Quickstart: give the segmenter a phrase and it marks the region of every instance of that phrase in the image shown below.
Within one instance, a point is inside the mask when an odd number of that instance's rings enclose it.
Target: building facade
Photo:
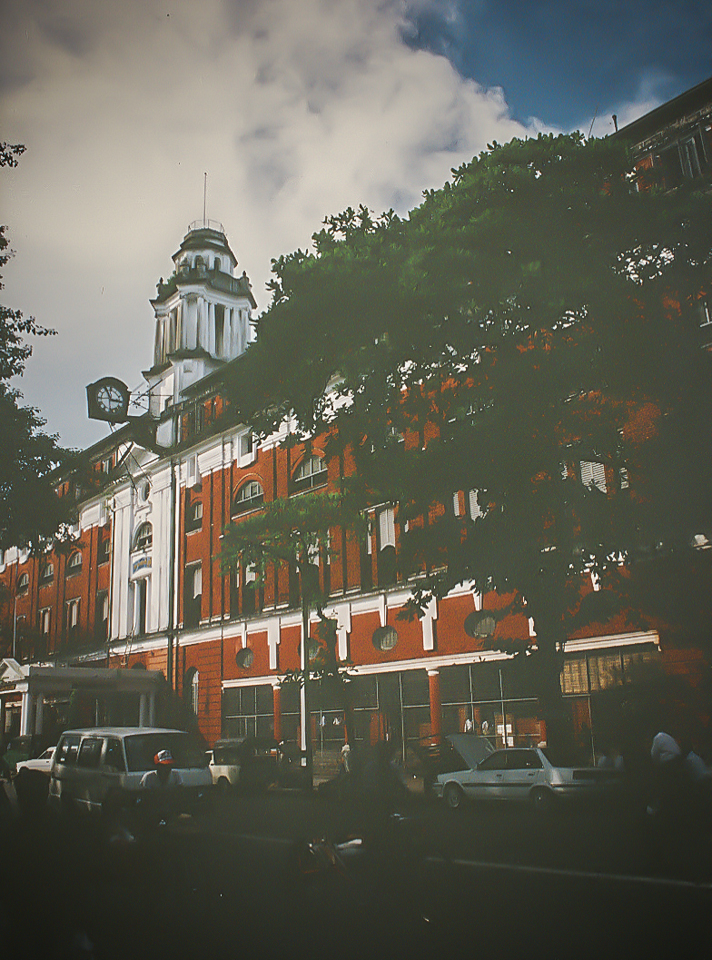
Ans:
[[[325,458],[323,438],[314,438],[308,447],[284,444],[289,427],[259,442],[228,406],[220,391],[222,371],[235,371],[254,336],[252,317],[255,301],[220,224],[202,220],[191,225],[173,259],[173,272],[152,301],[155,329],[153,364],[144,372],[148,410],[87,450],[87,471],[61,482],[59,492],[77,502],[72,538],[39,558],[11,549],[1,558],[0,579],[5,586],[0,608],[4,663],[0,667],[1,731],[6,734],[42,732],[36,723],[66,724],[72,709],[71,681],[27,693],[30,671],[111,669],[124,676],[142,668],[163,679],[211,745],[220,736],[262,735],[298,742],[300,719],[298,687],[281,681],[299,667],[302,624],[297,571],[275,566],[256,589],[250,568],[223,572],[220,561],[222,531],[278,497],[297,497],[306,491],[338,489],[340,465]],[[372,742],[385,736],[396,740],[403,750],[472,727],[502,745],[537,743],[547,737],[525,658],[510,658],[496,648],[497,633],[527,639],[532,628],[526,617],[502,617],[509,598],[479,594],[467,583],[429,605],[421,620],[398,619],[411,591],[395,572],[401,534],[397,507],[384,503],[369,510],[369,533],[360,541],[335,528],[318,561],[322,588],[329,598],[326,613],[337,622],[338,656],[348,666],[357,740]],[[598,696],[602,691],[621,691],[644,670],[664,667],[691,676],[704,662],[696,652],[667,650],[658,632],[635,630],[621,618],[580,632],[567,640],[561,681],[582,752],[593,758],[599,753],[618,699]],[[326,687],[315,689],[310,724],[315,750],[327,754],[344,744],[344,707]],[[706,115],[696,106],[699,132],[689,132],[705,163],[694,174],[709,175],[709,84]],[[607,490],[603,464],[581,463],[581,481]],[[476,496],[461,490],[452,502],[455,515],[476,514]],[[110,710],[100,688],[86,686],[97,720]],[[137,723],[150,708],[133,698],[121,716]],[[640,127],[640,162],[654,134]],[[582,592],[596,589],[596,583],[584,582]]]

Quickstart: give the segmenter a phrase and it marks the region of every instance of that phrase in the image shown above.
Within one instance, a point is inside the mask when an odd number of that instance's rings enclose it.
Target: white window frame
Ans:
[[[605,465],[597,461],[580,461],[580,471],[581,481],[583,485],[590,489],[594,487],[603,493],[607,492],[606,478],[605,473]]]
[[[252,464],[256,461],[257,455],[257,445],[253,432],[248,430],[242,433],[238,434],[236,440],[237,454],[236,458],[239,466],[247,466]]]
[[[378,515],[378,531],[379,551],[387,547],[396,547],[395,523],[395,512],[393,506],[388,506],[379,510]]]

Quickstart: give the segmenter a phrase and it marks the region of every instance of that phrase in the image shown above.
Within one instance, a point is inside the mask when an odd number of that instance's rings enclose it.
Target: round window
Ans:
[[[396,645],[398,641],[398,634],[394,627],[389,625],[377,628],[373,633],[372,640],[375,649],[382,651],[387,651],[393,649]]]
[[[464,622],[464,629],[466,634],[472,638],[483,639],[491,637],[495,633],[496,623],[495,618],[489,614],[481,611],[471,613],[467,616]]]
[[[243,669],[248,669],[253,664],[254,658],[254,652],[249,648],[241,648],[236,655],[236,662],[237,666]]]

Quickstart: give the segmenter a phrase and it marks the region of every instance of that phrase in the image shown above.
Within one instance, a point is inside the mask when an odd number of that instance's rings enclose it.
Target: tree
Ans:
[[[261,512],[233,522],[225,528],[220,559],[224,571],[234,571],[239,563],[254,573],[253,589],[263,584],[268,570],[272,565],[292,567],[297,571],[300,583],[300,602],[302,614],[302,642],[300,646],[300,669],[286,672],[285,682],[301,684],[301,715],[306,746],[307,783],[310,789],[313,782],[313,769],[310,718],[310,685],[313,680],[334,684],[341,694],[348,740],[353,738],[352,718],[346,690],[345,665],[339,662],[336,647],[336,632],[334,622],[323,611],[327,600],[320,586],[318,559],[322,546],[328,543],[329,531],[335,528],[358,529],[361,515],[352,509],[348,497],[340,493],[306,493],[294,498],[279,498],[266,504]],[[320,621],[316,640],[310,636],[310,611],[317,609]]]
[[[49,474],[65,460],[65,453],[58,445],[58,438],[41,431],[46,422],[35,408],[20,405],[22,394],[10,385],[11,378],[21,376],[33,348],[24,340],[28,336],[51,336],[56,332],[40,325],[31,317],[25,317],[20,311],[0,305],[0,448],[4,452],[0,464],[0,547],[37,545],[55,533],[67,514],[55,493]],[[0,143],[0,166],[16,167],[24,146]],[[0,267],[4,267],[11,257],[4,226],[0,226]]]
[[[710,193],[636,188],[636,177],[624,144],[573,135],[497,144],[457,170],[444,188],[429,193],[406,220],[389,213],[375,219],[364,207],[329,218],[314,239],[314,253],[299,251],[274,262],[273,298],[232,388],[234,401],[266,433],[290,410],[305,436],[332,431],[331,455],[348,445],[356,461],[350,490],[364,502],[396,502],[402,531],[401,578],[413,577],[415,610],[465,580],[510,598],[510,608],[534,621],[533,643],[496,631],[492,643],[530,658],[552,740],[563,730],[559,682],[563,643],[577,625],[606,620],[624,600],[633,570],[653,561],[698,560],[689,543],[712,535],[709,492],[712,476],[710,354],[699,349],[698,298],[711,290]],[[478,506],[471,518],[457,515],[450,506],[455,491],[472,492]],[[606,588],[581,600],[581,578],[592,576]],[[395,433],[417,438],[405,444],[388,442]]]

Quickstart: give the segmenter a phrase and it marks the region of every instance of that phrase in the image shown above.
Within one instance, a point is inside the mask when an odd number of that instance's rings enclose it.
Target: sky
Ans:
[[[613,113],[621,126],[712,75],[712,4],[690,0],[528,0],[29,0],[0,0],[0,140],[27,145],[17,169],[0,169],[0,222],[5,223],[15,256],[5,269],[2,302],[57,330],[57,337],[37,339],[19,388],[65,446],[84,447],[107,435],[108,425],[87,419],[85,385],[103,376],[117,376],[138,392],[152,360],[153,313],[149,303],[159,279],[172,273],[171,259],[192,221],[202,217],[207,172],[207,217],[221,221],[242,269],[250,276],[259,313],[267,307],[270,260],[298,248],[306,249],[325,217],[362,202],[377,213],[392,208],[402,215],[419,203],[424,190],[440,187],[456,168],[495,141],[577,129],[600,136],[613,132]]]

